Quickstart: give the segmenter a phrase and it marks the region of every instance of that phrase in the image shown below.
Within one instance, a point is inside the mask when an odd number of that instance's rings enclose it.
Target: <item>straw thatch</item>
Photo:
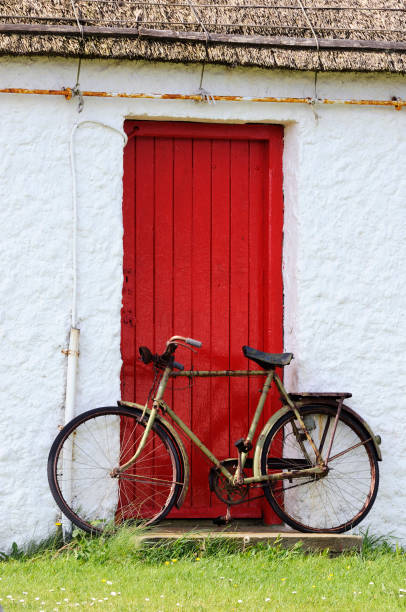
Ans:
[[[406,4],[397,0],[144,0],[140,2],[133,0],[0,0],[0,53],[18,55],[56,55],[76,57],[142,59],[159,61],[200,62],[206,58],[210,62],[220,64],[308,70],[345,71],[379,71],[406,72],[406,49],[405,26]],[[175,40],[174,35],[193,32],[200,33],[200,40]],[[352,41],[365,41],[366,48],[351,48]],[[166,38],[156,39],[156,30],[167,32]],[[215,40],[218,34],[229,35],[227,42]],[[276,45],[265,37],[283,39]],[[252,45],[248,37],[261,37]],[[101,27],[108,29],[102,34],[94,30]],[[313,47],[309,48],[299,42],[303,39]],[[11,23],[17,28],[17,33],[10,32]],[[292,46],[294,41],[299,41],[297,46]]]

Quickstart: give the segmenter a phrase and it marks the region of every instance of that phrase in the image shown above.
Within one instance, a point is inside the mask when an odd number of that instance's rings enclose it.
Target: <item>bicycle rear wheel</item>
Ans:
[[[270,482],[264,485],[265,496],[274,510],[283,521],[295,529],[305,532],[328,532],[339,533],[349,530],[360,522],[371,509],[376,497],[379,481],[379,473],[376,453],[370,436],[361,423],[343,411],[340,415],[328,465],[329,471],[325,476],[309,475],[302,478]],[[263,475],[282,470],[294,470],[303,467],[315,465],[315,455],[293,412],[288,412],[277,421],[268,434],[263,449],[261,459],[261,471]],[[325,455],[328,447],[336,413],[336,408],[326,405],[312,405],[300,409],[300,413],[313,440],[321,453]]]
[[[118,477],[112,476],[112,470],[128,461],[133,456],[145,429],[147,418],[143,420],[141,410],[122,407],[107,407],[94,409],[77,416],[62,429],[52,445],[48,460],[48,479],[52,494],[60,509],[73,523],[87,532],[98,533],[115,528],[126,521],[144,525],[155,523],[164,518],[174,505],[182,486],[181,477],[182,473],[179,450],[172,439],[158,422],[154,423],[142,452],[134,464]]]

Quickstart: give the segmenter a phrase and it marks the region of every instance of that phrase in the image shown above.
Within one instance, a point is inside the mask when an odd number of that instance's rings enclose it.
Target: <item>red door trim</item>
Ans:
[[[239,140],[272,140],[274,144],[278,133],[283,135],[283,127],[275,125],[239,124],[194,123],[190,122],[152,121],[139,121],[127,120],[124,125],[124,129],[129,137],[137,136],[152,137],[157,136],[161,137],[180,138],[222,139]]]

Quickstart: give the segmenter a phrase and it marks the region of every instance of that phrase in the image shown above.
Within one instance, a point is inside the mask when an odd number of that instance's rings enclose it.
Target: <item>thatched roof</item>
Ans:
[[[143,59],[159,61],[200,62],[206,58],[209,62],[222,64],[306,70],[347,71],[377,71],[406,72],[406,3],[398,0],[145,0],[138,2],[134,0],[0,0],[0,53],[18,55],[57,55],[74,57]]]

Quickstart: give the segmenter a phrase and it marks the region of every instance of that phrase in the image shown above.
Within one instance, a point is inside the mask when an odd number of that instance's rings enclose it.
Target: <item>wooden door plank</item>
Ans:
[[[193,361],[198,369],[207,370],[211,369],[211,230],[211,140],[193,140],[193,281],[192,285],[193,305],[193,337],[203,342],[203,346],[194,357]],[[192,391],[193,413],[192,422],[194,431],[199,431],[199,439],[210,448],[215,438],[212,434],[211,425],[213,407],[211,397],[211,380],[203,378],[196,380]],[[210,504],[210,494],[208,484],[208,472],[210,467],[199,449],[194,446],[192,450],[193,482],[192,500],[194,508],[208,508]]]
[[[136,391],[134,401],[144,404],[147,399],[153,380],[153,372],[151,366],[143,364],[140,360],[138,350],[141,345],[147,346],[152,350],[155,344],[154,331],[154,299],[154,276],[151,272],[151,263],[154,259],[154,234],[155,214],[154,210],[155,138],[136,138],[136,221],[135,225],[136,241],[135,245],[136,259],[136,279],[137,283],[135,296],[136,328]],[[136,463],[133,469],[139,474],[149,475],[145,464],[141,461]],[[140,483],[133,483],[135,497]],[[131,451],[135,453],[135,444]]]
[[[212,290],[211,301],[211,336],[212,368],[217,370],[230,369],[230,364],[229,356],[230,352],[229,338],[230,330],[229,310],[230,298],[229,292],[230,256],[230,144],[227,140],[214,140],[212,144],[212,268],[211,283]],[[228,379],[214,378],[211,382],[211,390],[212,404],[215,408],[212,414],[212,427],[216,435],[214,448],[218,459],[224,459],[229,457],[229,388],[230,384]]]
[[[266,275],[264,311],[264,332],[268,347],[268,352],[283,352],[283,289],[282,266],[283,216],[283,184],[282,163],[283,141],[283,130],[281,126],[272,126],[275,128],[270,135],[268,147],[268,163],[267,204],[267,233],[265,238],[267,246]],[[275,387],[271,393],[271,410],[273,414],[280,406],[280,402]],[[278,373],[283,377],[283,370]]]
[[[149,270],[154,276],[154,317],[155,351],[161,354],[164,350],[166,340],[174,334],[173,324],[173,256],[174,239],[173,216],[173,177],[174,143],[172,138],[155,138],[155,160],[154,185],[155,207],[154,240],[154,255],[152,271],[150,262]],[[165,398],[169,403],[173,405],[172,389],[170,384],[168,386]]]
[[[231,141],[231,175],[230,180],[231,202],[231,211],[230,224],[231,228],[230,307],[230,356],[232,369],[249,369],[249,364],[241,350],[242,344],[249,344],[250,316],[250,253],[249,249],[250,229],[250,156],[249,141]],[[236,379],[231,379],[230,408],[230,454],[236,456],[237,451],[234,445],[235,441],[248,433],[249,423],[249,378]],[[237,507],[234,512],[234,516],[261,516],[261,508],[257,501],[245,503]]]
[[[264,306],[264,332],[265,340],[268,346],[268,352],[283,352],[283,290],[282,265],[283,215],[282,157],[283,149],[283,128],[275,125],[268,139],[268,174],[266,184],[266,223],[267,231],[265,236],[267,257],[265,264],[266,276],[264,280],[265,295]],[[267,404],[267,416],[277,411],[281,405],[276,388],[272,388]],[[268,503],[263,502],[263,516],[265,524],[280,523]],[[283,370],[277,373],[283,378]]]
[[[230,322],[230,363],[231,369],[248,369],[248,360],[243,356],[241,346],[248,343],[249,295],[248,244],[249,204],[248,200],[249,172],[248,141],[233,141],[231,145],[231,165],[230,188],[231,194],[230,227],[231,236],[230,263]],[[230,424],[230,445],[235,455],[234,442],[241,437],[245,437],[248,431],[248,378],[236,378],[231,381]]]
[[[264,247],[265,208],[264,197],[265,178],[267,157],[267,150],[263,141],[250,141],[249,146],[249,213],[248,234],[249,256],[249,310],[248,321],[249,325],[248,346],[266,351],[267,347],[264,343],[263,323],[264,311],[264,261],[267,257]],[[253,418],[258,399],[258,390],[262,385],[260,380],[249,380],[249,420]],[[253,362],[249,362],[249,367],[258,368]],[[264,420],[262,416],[261,425]]]
[[[154,187],[155,147],[153,137],[135,139],[137,156],[135,182],[136,205],[135,222],[135,245],[136,287],[134,298],[136,324],[135,345],[135,367],[136,373],[135,394],[132,400],[143,404],[146,400],[153,378],[151,367],[143,364],[139,359],[138,347],[143,345],[153,349],[155,344],[154,331],[154,277],[151,273],[151,263],[154,259],[154,224],[155,220],[154,207]]]
[[[263,304],[264,298],[263,275],[263,260],[266,256],[263,237],[264,231],[264,178],[266,170],[267,154],[263,141],[249,141],[249,171],[248,184],[249,193],[248,246],[249,286],[248,299],[248,345],[264,351],[263,324]],[[248,388],[249,402],[248,411],[250,424],[253,419],[259,397],[259,393],[264,381],[254,378],[248,380]],[[258,515],[262,515],[262,505],[261,501],[256,500],[247,504],[247,512]],[[263,426],[264,418],[263,414],[253,441],[254,445]],[[255,489],[250,493],[250,497],[256,497],[259,489]],[[249,362],[249,367],[255,369],[259,368],[253,362]]]
[[[174,139],[173,184],[173,207],[174,230],[173,275],[174,289],[173,312],[173,332],[178,335],[191,336],[192,326],[192,284],[193,280],[192,259],[192,139]],[[190,392],[183,379],[173,382],[175,390],[172,399],[173,408],[183,421],[190,427],[192,423],[192,405],[190,399]],[[186,369],[190,369],[192,364],[191,355],[188,350],[178,349],[175,359],[183,364]],[[193,483],[182,509],[183,515],[190,513]],[[185,445],[189,458],[192,450],[192,445],[189,439],[181,433],[181,437]]]
[[[172,138],[156,138],[155,155],[155,173],[154,180],[155,202],[155,223],[153,273],[154,277],[154,300],[155,316],[154,320],[155,342],[155,349],[159,352],[163,352],[166,340],[173,335],[173,206],[173,148],[174,144]]]

